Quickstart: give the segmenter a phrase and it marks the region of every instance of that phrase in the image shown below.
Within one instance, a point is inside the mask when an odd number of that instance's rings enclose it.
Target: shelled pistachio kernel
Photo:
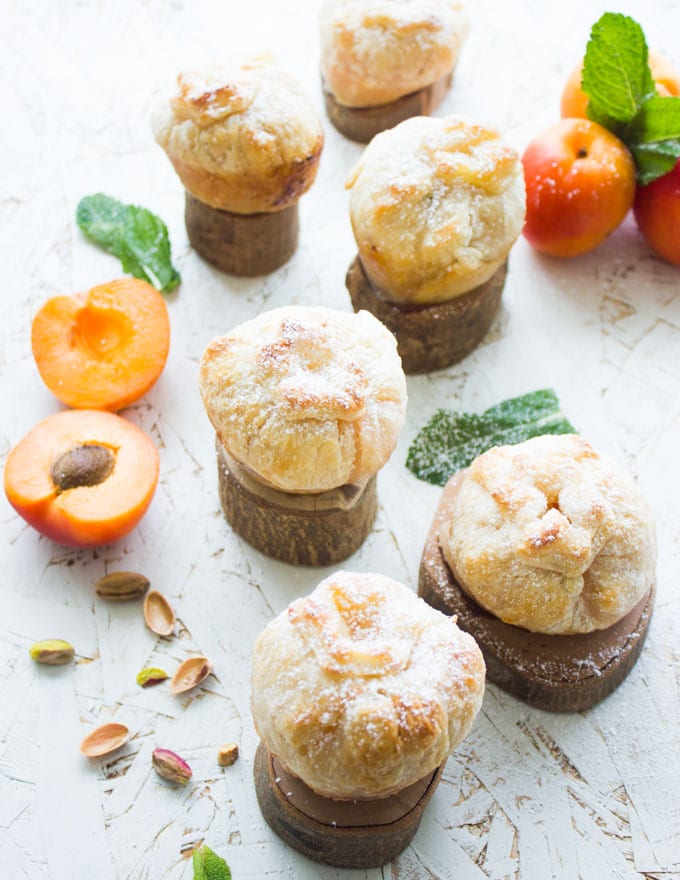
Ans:
[[[120,571],[108,574],[95,581],[95,591],[101,597],[110,601],[125,601],[140,598],[145,595],[150,585],[150,580],[143,575],[135,572]]]
[[[29,649],[30,658],[39,663],[50,665],[63,665],[69,662],[74,658],[75,650],[71,644],[61,639],[48,639],[35,642]]]
[[[163,669],[155,667],[148,667],[141,670],[136,677],[137,684],[144,688],[158,684],[170,677]]]
[[[233,765],[239,757],[239,748],[237,743],[233,742],[222,746],[218,752],[218,764],[224,767]]]

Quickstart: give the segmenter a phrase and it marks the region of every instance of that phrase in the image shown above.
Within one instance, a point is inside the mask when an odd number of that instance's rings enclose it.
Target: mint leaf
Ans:
[[[648,62],[648,50],[644,34],[639,24],[630,17],[617,13],[605,13],[592,27],[585,55],[582,79],[582,87],[589,100],[587,111],[589,118],[618,134],[635,118],[643,101],[648,97],[655,94],[655,87]]]
[[[225,860],[220,857],[206,845],[204,844],[193,851],[192,860],[194,875],[194,880],[231,880],[231,872]]]
[[[619,137],[630,150],[636,165],[638,182],[644,185],[672,170],[680,154],[680,97],[662,97],[658,95],[649,65],[647,44],[641,26],[630,17],[617,13],[605,13],[593,26],[585,55],[581,86],[589,99],[587,113],[590,119],[601,124]]]
[[[654,95],[645,101],[626,134],[626,143],[634,158],[638,171],[639,182],[643,185],[672,170],[680,153],[680,98]]]
[[[532,437],[547,434],[575,433],[575,429],[563,415],[555,392],[550,389],[543,389],[504,401],[490,408],[480,415],[439,409],[414,439],[407,456],[406,465],[418,478],[442,487],[454,473],[466,467],[479,455],[493,446],[519,443]]]
[[[124,271],[149,282],[159,290],[168,291],[180,284],[181,277],[171,263],[171,250],[167,227],[159,217],[143,207],[125,204],[100,193],[83,198],[76,208],[76,222],[86,237],[120,259]]]

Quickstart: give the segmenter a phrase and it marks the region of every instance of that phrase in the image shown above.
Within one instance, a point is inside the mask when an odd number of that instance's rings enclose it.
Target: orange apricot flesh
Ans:
[[[147,282],[132,278],[123,278],[99,285],[84,293],[53,297],[44,304],[33,319],[31,339],[33,354],[41,376],[46,385],[59,400],[73,408],[118,410],[133,403],[149,390],[159,377],[167,360],[170,338],[170,327],[167,307],[161,294]]]
[[[38,424],[11,450],[5,465],[4,488],[10,504],[35,529],[50,539],[67,546],[86,547],[102,545],[122,538],[138,524],[152,500],[158,480],[159,462],[157,450],[151,439],[136,425],[112,413],[94,410],[67,410],[52,415]],[[93,466],[93,459],[99,459],[103,467]],[[81,467],[73,467],[74,459],[79,459]]]
[[[561,98],[560,114],[562,118],[587,118],[587,107],[589,99],[582,89],[581,83],[583,60],[571,72],[566,82]],[[666,59],[658,53],[650,51],[648,59],[652,77],[656,85],[657,93],[662,96],[680,96],[680,76]]]

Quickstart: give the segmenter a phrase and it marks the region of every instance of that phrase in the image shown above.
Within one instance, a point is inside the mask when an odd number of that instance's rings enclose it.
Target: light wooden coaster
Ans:
[[[488,331],[499,307],[507,270],[507,262],[484,284],[467,293],[445,302],[420,306],[405,306],[387,300],[369,279],[358,255],[350,266],[346,276],[346,283],[354,310],[366,309],[377,317],[395,336],[404,371],[408,374],[426,373],[447,367],[463,359],[477,347]]]
[[[367,107],[350,107],[340,104],[330,92],[323,88],[326,112],[334,127],[349,139],[362,143],[367,143],[379,132],[392,128],[402,121],[414,116],[430,115],[443,101],[451,85],[453,74],[449,73],[432,84],[386,104]]]
[[[393,860],[409,845],[417,830],[424,810],[439,784],[444,765],[423,780],[390,798],[359,801],[336,801],[318,796],[300,780],[288,773],[273,757],[264,744],[260,743],[255,756],[254,777],[257,798],[263,817],[278,836],[295,849],[314,861],[343,868],[365,868],[381,866]]]
[[[433,607],[449,615],[456,615],[458,625],[476,639],[484,655],[488,679],[512,694],[541,709],[559,712],[581,711],[590,708],[615,690],[631,670],[642,650],[653,608],[655,593],[654,586],[628,614],[612,627],[586,634],[566,635],[548,635],[535,633],[504,623],[483,609],[462,591],[443,555],[439,541],[439,533],[443,523],[450,521],[452,505],[463,474],[451,478],[445,488],[426,542],[420,565],[418,594]]]
[[[187,189],[185,199],[185,221],[188,237],[193,247],[201,257],[222,271],[239,276],[248,277],[270,273],[288,261],[296,250],[299,234],[298,203],[279,211],[250,214],[238,214],[213,208],[197,199]]]
[[[376,476],[371,477],[362,487],[348,486],[317,495],[297,495],[259,486],[232,463],[218,441],[217,453],[220,499],[225,516],[234,531],[257,549],[273,558],[296,565],[327,566],[344,560],[359,548],[370,532],[377,512]]]

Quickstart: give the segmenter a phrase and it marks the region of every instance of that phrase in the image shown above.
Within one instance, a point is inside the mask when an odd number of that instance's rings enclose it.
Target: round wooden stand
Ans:
[[[654,604],[655,592],[654,586],[625,617],[608,629],[578,635],[548,635],[535,633],[504,623],[483,609],[462,591],[445,559],[439,543],[440,529],[445,522],[450,522],[452,506],[462,477],[461,473],[451,478],[445,488],[426,542],[420,565],[418,594],[433,607],[449,615],[457,615],[457,624],[474,637],[483,653],[489,680],[512,694],[541,709],[558,712],[582,711],[593,706],[617,688],[637,661],[644,643]]]
[[[408,374],[423,373],[445,368],[461,360],[474,350],[486,334],[498,310],[507,270],[507,262],[484,284],[467,293],[444,302],[420,306],[406,306],[387,300],[369,279],[358,255],[350,266],[346,276],[346,283],[354,310],[366,309],[375,315],[395,336],[404,371]]]
[[[319,494],[295,495],[259,485],[238,466],[229,460],[223,448],[217,443],[217,453],[220,499],[225,516],[233,530],[258,550],[273,558],[296,565],[327,566],[344,560],[359,548],[370,532],[377,512],[376,476],[371,477],[363,486],[350,485]]]
[[[429,115],[442,103],[451,85],[453,73],[450,73],[435,82],[417,91],[408,94],[390,103],[366,107],[349,107],[339,103],[333,95],[324,86],[323,90],[326,112],[334,127],[349,139],[362,143],[368,143],[377,133],[395,126],[408,118],[415,116]]]
[[[302,782],[286,772],[261,742],[257,750],[254,765],[254,779],[258,802],[263,816],[274,832],[288,844],[312,860],[337,867],[352,868],[378,867],[395,859],[409,844],[417,831],[423,812],[439,783],[444,765],[425,779],[390,798],[359,801],[336,801],[318,796]]]
[[[251,214],[238,214],[213,208],[196,198],[187,190],[185,194],[185,221],[188,237],[193,247],[200,256],[220,270],[234,275],[246,277],[266,274],[280,267],[293,255],[297,246],[299,232],[298,203],[279,211]]]

